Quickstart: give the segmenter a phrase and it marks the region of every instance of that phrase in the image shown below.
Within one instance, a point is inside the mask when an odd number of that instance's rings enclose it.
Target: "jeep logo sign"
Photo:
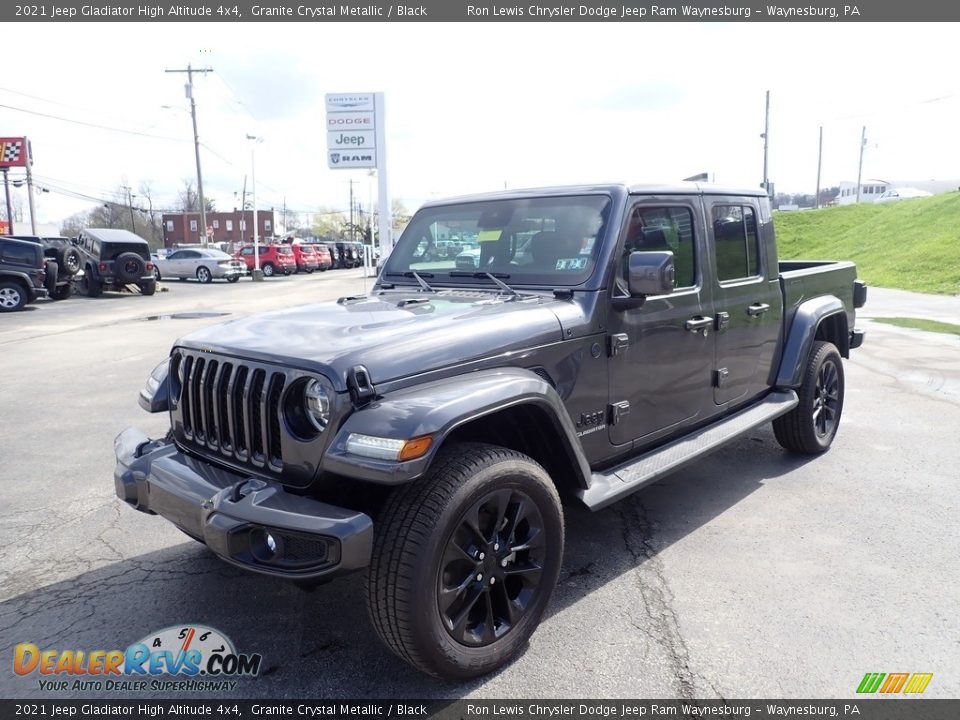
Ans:
[[[372,130],[364,131],[358,131],[344,130],[346,131],[327,132],[327,148],[332,151],[336,150],[351,149],[361,149],[368,150],[375,147],[375,134]]]

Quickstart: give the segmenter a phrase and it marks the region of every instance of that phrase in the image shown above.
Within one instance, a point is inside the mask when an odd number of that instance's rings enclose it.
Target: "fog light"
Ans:
[[[277,549],[277,545],[276,541],[272,535],[268,531],[265,534],[265,543],[271,554],[275,554]]]

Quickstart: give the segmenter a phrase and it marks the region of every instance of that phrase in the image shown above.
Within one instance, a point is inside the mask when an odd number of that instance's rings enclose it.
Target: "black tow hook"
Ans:
[[[230,498],[231,502],[237,503],[249,493],[262,489],[266,487],[266,483],[260,480],[252,478],[247,478],[236,483],[231,487]]]

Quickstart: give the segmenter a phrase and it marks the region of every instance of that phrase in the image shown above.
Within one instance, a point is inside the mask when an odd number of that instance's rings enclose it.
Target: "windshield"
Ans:
[[[403,233],[385,265],[385,276],[414,272],[431,279],[432,285],[475,275],[482,279],[487,272],[511,280],[511,284],[525,284],[558,286],[579,284],[585,281],[593,271],[599,247],[598,239],[604,233],[611,200],[607,195],[592,195],[500,200],[431,207],[420,210]]]

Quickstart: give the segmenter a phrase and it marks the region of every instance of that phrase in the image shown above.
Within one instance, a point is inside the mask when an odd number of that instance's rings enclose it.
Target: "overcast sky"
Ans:
[[[868,126],[863,176],[890,180],[949,179],[960,177],[960,86],[956,25],[788,23],[392,24],[188,24],[72,24],[19,24],[4,39],[0,96],[0,135],[31,137],[38,186],[107,198],[123,180],[135,188],[149,180],[160,206],[170,207],[184,179],[196,177],[184,76],[164,73],[164,69],[209,65],[215,71],[194,81],[205,192],[220,209],[233,209],[251,166],[249,132],[265,137],[256,155],[259,206],[311,211],[348,208],[348,179],[356,180],[359,199],[365,206],[374,184],[364,171],[328,170],[325,156],[324,93],[385,91],[390,192],[412,210],[429,197],[514,187],[601,181],[670,182],[706,170],[719,182],[755,186],[762,180],[764,91],[771,90],[770,177],[779,192],[813,192],[816,182],[818,126],[824,125],[823,187],[856,178],[861,125]],[[51,191],[37,196],[39,222],[55,222],[92,204]],[[136,135],[29,114],[21,110],[155,136]]]

